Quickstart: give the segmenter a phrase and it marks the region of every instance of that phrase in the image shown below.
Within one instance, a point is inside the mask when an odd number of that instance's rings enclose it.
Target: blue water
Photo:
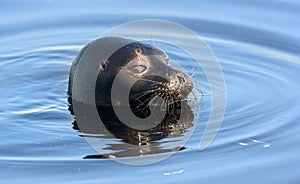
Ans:
[[[14,1],[1,0],[0,5],[0,112],[0,175],[1,183],[125,183],[133,182],[154,183],[261,183],[296,184],[300,182],[299,172],[300,168],[300,148],[297,143],[300,139],[300,111],[300,39],[299,32],[300,3],[296,1],[220,1],[216,2],[182,1],[163,2],[159,1],[112,1],[108,2],[96,1],[87,2],[83,1]],[[186,149],[161,162],[144,166],[133,166],[119,163],[109,159],[82,159],[86,156],[98,154],[86,141],[80,132],[72,129],[74,118],[68,110],[67,93],[68,74],[72,61],[82,46],[113,27],[129,21],[151,18],[174,21],[187,27],[201,36],[209,45],[220,65],[223,72],[226,85],[226,111],[221,128],[211,145],[205,150],[199,151],[199,142],[207,123],[209,107],[202,106],[200,116],[191,139],[185,145]],[[202,89],[206,95],[203,102],[209,102],[209,89],[203,80]],[[204,76],[200,71],[195,71],[195,80],[201,81]],[[185,57],[182,53],[170,52],[174,58]]]

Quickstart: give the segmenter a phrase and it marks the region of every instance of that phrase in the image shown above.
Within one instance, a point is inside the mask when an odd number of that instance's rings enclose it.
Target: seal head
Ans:
[[[161,97],[169,107],[176,107],[180,101],[187,97],[187,95],[193,90],[193,83],[190,77],[181,71],[177,70],[170,66],[167,54],[161,50],[151,45],[135,41],[117,37],[106,38],[106,43],[116,43],[120,42],[124,45],[114,52],[106,59],[98,61],[97,70],[98,71],[95,87],[95,97],[93,97],[97,106],[112,106],[111,94],[112,86],[117,75],[122,75],[119,78],[121,85],[125,87],[135,81],[130,90],[129,97],[129,103],[132,110],[138,117],[147,117],[151,111],[147,107],[150,101],[157,96]],[[73,77],[77,66],[88,47],[92,47],[93,41],[92,43],[83,48],[73,63],[71,69],[69,83],[69,101],[72,105],[72,89],[78,89],[73,87]],[[78,93],[79,95],[78,99],[83,99],[85,93]],[[78,80],[84,85],[89,82],[88,78],[86,82]],[[89,75],[89,69],[86,70],[86,75]],[[101,47],[105,47],[105,45],[101,45]],[[119,89],[123,89],[120,85]],[[80,102],[86,103],[84,100]]]
[[[130,84],[133,80],[136,81],[130,90],[129,101],[132,109],[136,108],[137,113],[141,109],[145,108],[151,99],[152,99],[156,96],[163,98],[168,105],[173,105],[186,97],[190,93],[193,88],[193,83],[190,77],[181,71],[174,69],[169,65],[168,56],[161,50],[150,45],[139,42],[133,42],[121,48],[114,53],[105,61],[99,62],[99,74],[97,78],[95,91],[96,97],[96,105],[111,105],[111,88],[112,84],[120,70],[122,70],[121,76],[119,79],[123,80],[119,83],[125,86]],[[121,85],[119,89],[122,89]]]

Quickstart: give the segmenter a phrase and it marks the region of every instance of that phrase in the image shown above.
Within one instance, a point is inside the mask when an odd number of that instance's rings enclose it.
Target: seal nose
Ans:
[[[177,73],[172,76],[174,77],[171,77],[170,83],[170,87],[174,89],[174,90],[178,90],[180,92],[185,88],[188,82],[188,80],[186,76],[184,74],[180,73]]]
[[[193,87],[192,81],[191,81],[190,77],[183,73],[177,73],[175,79],[176,79],[175,86],[179,92],[179,94],[183,97],[187,96],[191,91],[191,90]]]
[[[167,84],[168,91],[173,92],[171,93],[177,94],[179,98],[184,98],[191,92],[193,88],[193,84],[191,78],[185,74],[181,72],[176,72],[178,71],[171,73],[170,81]]]
[[[182,76],[177,75],[177,76],[179,83],[180,84],[184,84],[186,81],[186,79]]]
[[[185,74],[181,73],[177,73],[175,76],[175,78],[176,82],[174,82],[178,85],[176,86],[179,87],[186,85],[187,82],[188,84],[188,78]]]

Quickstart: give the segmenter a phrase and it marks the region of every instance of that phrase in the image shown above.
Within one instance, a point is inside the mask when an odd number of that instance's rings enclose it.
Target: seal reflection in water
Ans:
[[[112,150],[114,150],[114,157],[120,157],[176,151],[183,149],[181,145],[165,149],[161,147],[158,140],[162,140],[167,137],[179,137],[193,126],[194,115],[190,107],[187,102],[187,98],[193,89],[193,83],[190,77],[181,71],[173,68],[169,65],[168,56],[163,51],[148,44],[117,37],[109,37],[103,39],[108,43],[120,43],[121,46],[108,57],[98,61],[97,77],[94,86],[94,99],[98,114],[104,125],[110,134],[126,143],[134,145],[139,145],[138,149],[129,149],[125,150],[121,143],[110,145]],[[70,73],[68,93],[71,113],[73,113],[73,105],[84,107],[79,111],[75,115],[74,129],[78,130],[90,137],[94,137],[105,138],[105,130],[99,126],[98,119],[91,114],[91,105],[83,93],[78,93],[75,99],[73,96],[74,90],[79,90],[74,81],[74,76],[78,66],[87,49],[94,46],[92,42],[82,49],[77,58],[73,62]],[[153,113],[151,110],[152,101],[158,97],[160,106],[154,106],[165,112],[163,119],[156,125],[148,129],[144,130],[129,126],[120,120],[118,116],[115,112],[116,109],[129,108],[134,115],[141,119],[149,117]],[[116,79],[118,74],[119,93],[123,93],[124,89],[130,88],[128,99],[128,104],[121,102],[114,103],[112,93],[113,84]],[[103,155],[101,156],[87,156],[87,158],[100,157],[110,155]],[[79,121],[84,123],[77,124]]]

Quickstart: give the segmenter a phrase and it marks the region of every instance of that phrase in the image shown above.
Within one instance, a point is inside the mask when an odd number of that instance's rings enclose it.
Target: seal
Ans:
[[[88,155],[83,158],[113,158],[137,156],[179,151],[185,149],[182,144],[182,136],[192,132],[190,130],[194,125],[194,113],[187,98],[194,88],[191,78],[179,69],[175,69],[170,63],[167,54],[162,50],[151,45],[133,40],[117,37],[104,37],[94,40],[83,47],[73,62],[70,70],[68,91],[70,112],[75,115],[73,125],[73,129],[84,133],[83,136],[92,142],[98,139],[96,149],[106,149],[105,154],[99,155]],[[133,126],[119,116],[116,112],[115,105],[120,109],[127,109],[131,110],[130,114],[134,114],[138,119]],[[158,99],[165,102],[165,110],[152,111],[152,102]],[[107,142],[110,138],[119,140],[107,146]],[[159,118],[151,118],[159,114],[164,111],[163,119]],[[126,104],[122,101],[114,101],[114,98],[121,99],[126,98],[128,103]],[[175,141],[159,141],[165,138],[170,138]],[[127,91],[126,95],[121,95]]]
[[[121,44],[120,48],[115,51],[107,58],[98,61],[97,76],[96,82],[92,90],[95,90],[95,97],[90,97],[95,100],[97,106],[112,106],[112,101],[111,97],[112,86],[117,75],[122,70],[122,76],[118,78],[120,84],[125,86],[130,84],[133,80],[136,81],[130,90],[129,97],[129,103],[133,113],[140,118],[148,117],[150,113],[148,106],[151,100],[157,96],[161,97],[166,103],[168,107],[168,111],[176,109],[179,105],[179,101],[183,100],[193,90],[193,83],[190,77],[181,71],[171,67],[166,53],[160,49],[148,44],[120,37],[109,37],[103,39],[105,40],[104,45],[99,45],[100,49],[106,49],[110,43]],[[83,48],[73,62],[70,72],[69,79],[69,85],[68,89],[69,101],[72,107],[73,91],[71,90],[82,90],[77,88],[73,82],[75,73],[83,55],[85,54],[89,47],[93,47],[93,41]],[[84,93],[77,93],[80,95],[74,99],[85,103]],[[82,83],[88,82],[89,79],[83,77]],[[87,76],[90,70],[86,69],[86,74]],[[85,88],[92,88],[91,86]]]

